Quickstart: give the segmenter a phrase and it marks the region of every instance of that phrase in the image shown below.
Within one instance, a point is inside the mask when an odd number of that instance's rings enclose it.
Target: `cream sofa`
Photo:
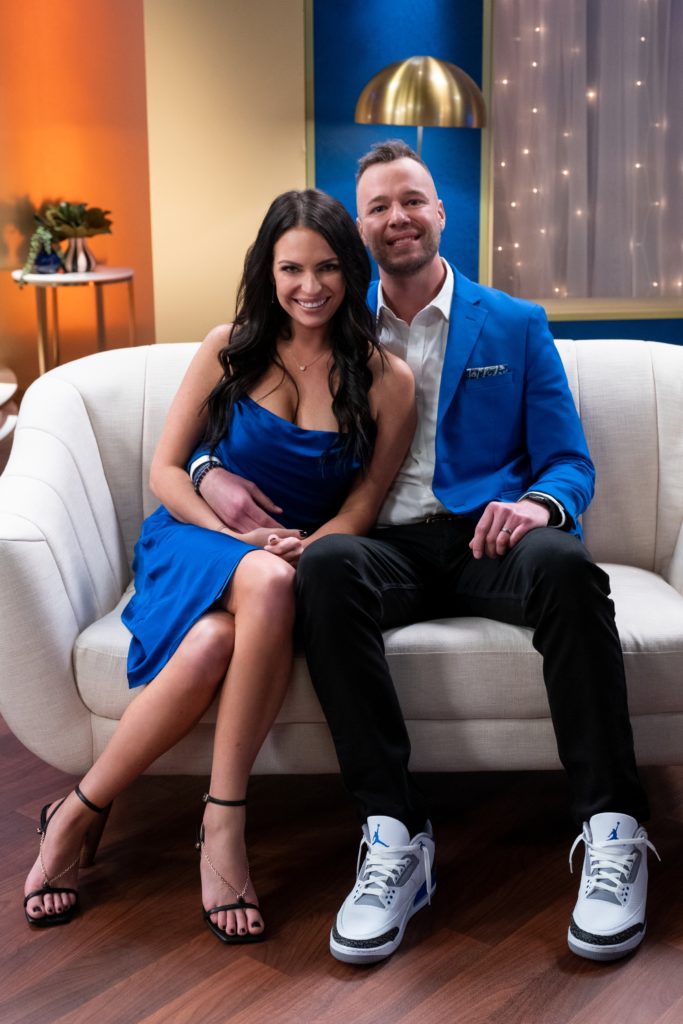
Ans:
[[[130,561],[141,521],[156,505],[147,485],[150,461],[168,405],[195,347],[187,343],[109,351],[57,368],[33,384],[23,400],[11,459],[0,481],[0,711],[17,737],[40,758],[70,773],[82,773],[102,750],[134,692],[128,691],[125,668],[128,635],[119,615],[130,593]],[[587,545],[610,574],[627,669],[630,702],[639,761],[651,764],[683,763],[683,348],[654,342],[610,341],[557,342],[597,467],[597,496],[583,519]],[[388,658],[412,738],[414,770],[542,769],[558,766],[538,656],[528,630],[473,617],[422,623],[387,632]],[[258,758],[257,772],[336,772],[333,748],[303,660],[298,657],[286,703]],[[211,758],[212,709],[191,734],[152,767],[156,773],[208,773]]]

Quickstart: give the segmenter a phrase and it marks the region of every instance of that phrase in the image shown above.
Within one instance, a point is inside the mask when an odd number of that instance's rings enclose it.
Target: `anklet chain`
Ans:
[[[202,839],[201,846],[202,854],[212,870],[219,880],[233,892],[238,901],[243,900],[248,888],[250,880],[250,876],[249,867],[247,870],[247,876],[243,888],[239,891],[220,873],[211,860],[206,850],[206,844]]]
[[[78,864],[80,860],[80,853],[71,864],[58,874],[51,877],[48,875],[44,864],[43,855],[43,847],[46,836],[45,832],[41,833],[41,838],[39,848],[39,858],[44,877],[43,886],[48,886],[50,885],[64,876]]]

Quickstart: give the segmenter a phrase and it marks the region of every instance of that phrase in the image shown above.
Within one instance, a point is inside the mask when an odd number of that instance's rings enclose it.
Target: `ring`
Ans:
[[[505,533],[510,534],[513,532],[508,527],[504,527],[500,529],[499,533]]]

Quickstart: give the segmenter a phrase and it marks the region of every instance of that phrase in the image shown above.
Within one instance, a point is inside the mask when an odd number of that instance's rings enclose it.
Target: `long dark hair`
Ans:
[[[304,227],[317,232],[326,240],[339,262],[345,285],[344,299],[330,321],[329,332],[332,354],[329,378],[333,412],[343,439],[343,458],[356,458],[365,468],[371,456],[376,430],[370,411],[368,394],[372,381],[369,359],[377,348],[374,319],[365,299],[371,276],[369,259],[352,218],[340,202],[322,191],[310,189],[283,193],[274,200],[245,259],[244,270],[237,297],[237,309],[230,343],[218,353],[224,376],[207,398],[208,420],[204,440],[215,447],[226,433],[234,403],[252,389],[273,362],[297,385],[278,356],[277,339],[291,337],[290,319],[274,296],[272,269],[274,247],[279,238],[291,228]]]

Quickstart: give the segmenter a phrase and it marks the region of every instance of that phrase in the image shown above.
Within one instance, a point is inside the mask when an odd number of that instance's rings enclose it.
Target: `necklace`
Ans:
[[[293,352],[292,354],[293,358],[296,365],[299,371],[304,372],[311,366],[313,365],[325,355],[329,355],[329,350],[323,350],[312,360],[309,363],[305,364],[300,363]]]

